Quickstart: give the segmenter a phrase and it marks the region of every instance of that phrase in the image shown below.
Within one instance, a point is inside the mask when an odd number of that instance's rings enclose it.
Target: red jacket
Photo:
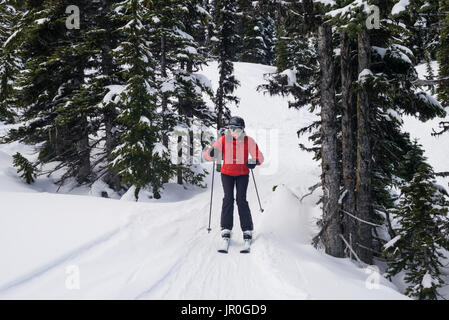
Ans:
[[[247,175],[249,174],[249,169],[246,165],[249,153],[253,159],[254,158],[258,160],[258,165],[261,165],[265,161],[262,153],[259,149],[254,139],[244,134],[237,139],[234,138],[230,135],[225,135],[220,138],[212,145],[220,151],[219,158],[224,160],[221,170],[221,173],[232,176]],[[212,161],[213,159],[209,154],[209,148],[203,153],[206,160]]]

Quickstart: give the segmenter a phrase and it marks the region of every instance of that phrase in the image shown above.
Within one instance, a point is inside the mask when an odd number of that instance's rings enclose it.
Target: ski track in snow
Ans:
[[[186,200],[175,202],[128,203],[126,218],[109,231],[19,276],[0,278],[0,299],[30,298],[45,299],[293,299],[346,298],[401,299],[405,297],[383,282],[380,290],[368,290],[364,284],[367,275],[348,260],[332,258],[314,249],[310,244],[311,235],[315,228],[314,221],[321,211],[315,204],[319,195],[318,190],[299,204],[298,198],[307,193],[307,188],[319,181],[320,168],[311,155],[299,150],[296,130],[316,118],[305,109],[298,111],[287,108],[286,98],[272,97],[256,92],[255,88],[263,82],[263,73],[274,72],[274,67],[236,62],[236,77],[243,83],[236,93],[241,99],[240,107],[231,108],[232,114],[244,117],[248,128],[276,129],[280,140],[277,151],[260,139],[255,137],[267,160],[279,161],[275,171],[265,175],[260,167],[254,171],[264,212],[260,214],[252,177],[248,189],[248,198],[255,226],[255,236],[250,254],[239,253],[243,243],[236,206],[234,212],[234,227],[228,254],[217,253],[220,211],[223,194],[218,172],[215,179],[211,233],[207,233],[211,176],[207,177],[208,189],[194,195]],[[69,264],[78,266],[80,271],[80,290],[66,289],[66,268]],[[212,63],[202,72],[216,85],[217,63]],[[124,201],[115,209],[116,202],[111,202],[111,211],[118,212]],[[69,205],[76,206],[83,196],[77,196]],[[211,162],[204,166],[211,172]],[[308,145],[306,136],[300,141]],[[0,191],[0,198],[7,193]],[[278,189],[271,191],[276,184]]]
[[[79,248],[40,268],[24,276],[14,280],[7,284],[0,287],[0,297],[2,293],[24,284],[36,278],[61,265],[62,264],[75,259],[79,256],[87,252],[94,247],[100,245],[100,244],[109,240],[113,237],[119,233],[120,229],[116,229],[92,242],[85,245]]]

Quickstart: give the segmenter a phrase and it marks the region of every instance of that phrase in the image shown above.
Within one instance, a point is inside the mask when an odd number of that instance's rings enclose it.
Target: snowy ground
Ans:
[[[236,93],[241,99],[240,108],[232,108],[233,114],[245,117],[248,134],[256,139],[266,158],[266,163],[254,172],[264,212],[260,214],[253,182],[249,184],[248,197],[255,225],[255,239],[252,254],[244,255],[238,253],[242,242],[237,212],[235,212],[234,230],[229,255],[216,253],[219,230],[220,205],[223,196],[219,176],[215,176],[213,207],[212,233],[207,234],[211,176],[207,177],[208,189],[190,188],[186,190],[174,184],[168,184],[161,201],[149,200],[137,203],[130,201],[95,197],[102,186],[96,186],[93,190],[62,188],[58,195],[50,177],[42,177],[30,187],[20,181],[11,165],[11,155],[18,151],[26,155],[32,153],[30,147],[14,144],[0,146],[0,251],[2,255],[0,266],[0,299],[34,298],[41,299],[324,299],[406,299],[395,286],[370,269],[360,268],[349,260],[330,257],[312,247],[309,242],[316,229],[315,222],[321,211],[315,204],[319,196],[318,191],[301,202],[297,199],[308,192],[307,188],[319,181],[320,168],[310,155],[299,150],[296,132],[300,127],[311,122],[315,118],[307,111],[288,110],[285,98],[265,96],[254,89],[263,82],[263,73],[274,72],[274,67],[236,62],[236,75],[242,84]],[[429,124],[422,126],[407,119],[406,123],[426,147],[432,164],[444,171],[443,150],[448,150],[449,135],[436,142],[428,138]],[[217,64],[213,63],[202,72],[216,85]],[[206,162],[205,166],[210,172],[211,164]],[[0,133],[8,128],[0,125]],[[265,139],[265,132],[272,138]],[[79,289],[75,286],[79,278]]]

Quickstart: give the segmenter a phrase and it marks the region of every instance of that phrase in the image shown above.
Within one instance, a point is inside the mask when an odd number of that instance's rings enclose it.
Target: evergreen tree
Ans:
[[[449,10],[449,0],[441,0],[441,12],[446,13],[441,15],[441,25],[442,27],[440,31],[438,58],[439,66],[439,76],[442,81],[438,86],[436,91],[438,95],[439,100],[445,108],[449,106],[449,63],[449,16],[447,13]],[[441,134],[445,132],[449,131],[449,122],[440,122],[441,131],[436,134]]]
[[[338,227],[347,241],[351,243],[360,258],[369,264],[371,252],[378,252],[383,243],[379,241],[378,229],[367,223],[384,224],[390,234],[394,234],[388,214],[388,209],[394,208],[394,196],[390,189],[406,179],[402,164],[408,152],[412,147],[409,136],[401,130],[401,114],[413,115],[424,121],[445,114],[441,106],[423,92],[412,88],[417,76],[414,66],[415,58],[412,51],[405,46],[400,37],[407,25],[393,23],[387,19],[382,20],[380,29],[366,31],[365,21],[370,12],[364,9],[375,2],[367,1],[342,1],[330,6],[321,6],[329,19],[325,23],[337,27],[338,33],[334,33],[332,45],[341,42],[341,50],[336,51],[336,62],[335,74],[336,84],[336,102],[338,107],[336,117],[342,117],[337,129],[339,140],[337,160],[342,163],[343,176],[340,197],[343,217],[339,220],[342,226]],[[298,41],[303,47],[290,53],[285,49],[286,65],[293,70],[268,76],[268,84],[259,87],[274,94],[290,92],[297,100],[289,105],[299,107],[308,103],[315,104],[319,101],[319,90],[317,86],[321,78],[317,74],[314,40],[317,20],[319,5],[308,6],[309,2],[305,0],[300,7],[290,3],[283,3],[288,9],[282,25],[289,33],[285,38],[286,48],[294,46],[294,37],[302,37],[312,43],[305,47],[306,41]],[[355,118],[356,107],[361,105],[361,95],[363,89],[368,100],[363,106],[370,112],[359,113],[370,116],[364,120],[365,140],[369,142],[367,149],[372,156],[363,156],[373,162],[372,166],[364,175],[364,180],[371,185],[371,191],[364,192],[373,199],[365,201],[367,205],[363,215],[355,206],[355,197],[360,197],[360,192],[353,194],[357,165],[354,156],[356,152],[355,133],[361,129]],[[322,123],[318,121],[298,131],[299,134],[311,132],[312,147],[300,146],[305,150],[314,152],[316,161],[322,159]],[[393,4],[384,2],[381,7],[381,15],[391,12]],[[366,58],[363,67],[358,70],[352,66],[359,60],[359,67],[362,49]],[[315,240],[323,236],[328,224],[324,219],[321,224],[322,231]],[[363,32],[367,43],[361,47],[360,36]],[[311,23],[301,23],[301,17],[305,21],[313,16]],[[368,223],[358,221],[349,215],[357,216]],[[298,89],[288,79],[295,79]],[[370,239],[361,239],[362,234],[366,237],[375,236]],[[365,162],[359,154],[360,164]],[[364,230],[364,226],[372,231]]]
[[[405,273],[405,280],[408,285],[405,294],[420,299],[438,299],[438,290],[444,283],[439,269],[442,265],[441,260],[443,256],[441,249],[449,249],[449,242],[444,232],[444,227],[446,222],[449,204],[447,191],[435,184],[435,176],[432,169],[425,161],[422,149],[415,144],[414,150],[409,154],[410,158],[408,162],[412,167],[419,165],[410,182],[401,185],[401,196],[397,208],[390,210],[398,225],[396,230],[397,236],[387,245],[385,251],[392,257],[389,263],[388,274],[394,275],[402,271]]]
[[[104,148],[97,148],[97,153],[93,161],[92,168],[98,179],[102,178],[112,189],[118,192],[122,190],[121,178],[115,168],[109,165],[113,158],[112,152],[119,143],[119,124],[117,118],[119,111],[118,98],[123,80],[119,69],[119,65],[114,57],[113,50],[117,45],[121,38],[121,34],[119,30],[120,21],[115,20],[111,12],[113,3],[107,0],[96,1],[90,14],[89,32],[85,35],[84,46],[90,57],[88,64],[88,68],[85,77],[84,96],[88,99],[87,103],[95,106],[95,121],[91,121],[92,131],[96,133],[91,137],[91,143],[92,147],[104,144]]]
[[[372,201],[370,212],[362,215],[359,208],[357,213],[361,219],[379,224],[384,219],[387,209],[392,207],[394,199],[389,191],[390,187],[396,184],[395,180],[404,157],[411,144],[408,136],[401,131],[401,114],[408,114],[413,115],[425,121],[434,117],[444,115],[443,109],[423,92],[413,89],[413,82],[418,78],[414,66],[415,57],[412,50],[405,46],[408,38],[401,36],[409,31],[408,26],[388,19],[381,20],[381,29],[374,29],[366,31],[365,21],[370,12],[365,9],[372,4],[380,5],[381,16],[392,11],[393,3],[376,3],[372,1],[343,1],[340,5],[329,12],[328,16],[332,17],[331,22],[336,25],[353,40],[358,38],[360,48],[360,36],[365,34],[370,42],[367,54],[371,55],[369,63],[358,70],[359,74],[353,75],[354,80],[358,79],[357,91],[359,96],[358,100],[352,102],[360,107],[363,99],[360,99],[364,87],[367,94],[370,117],[366,126],[369,130],[368,139],[373,160],[370,174],[366,175],[365,181],[370,181]],[[371,250],[378,251],[379,244],[374,239],[363,241],[357,250],[360,256]],[[370,234],[370,232],[359,230],[359,236]],[[391,156],[385,157],[385,152],[395,157],[393,162]],[[385,225],[391,230],[388,220]],[[356,129],[360,132],[360,121]],[[373,228],[372,232],[377,233],[377,229]],[[361,50],[359,48],[359,66]],[[360,227],[367,224],[359,223]],[[359,198],[359,191],[355,194]]]
[[[146,5],[146,1],[140,0],[126,0],[114,6],[114,18],[121,21],[120,31],[122,36],[119,46],[113,50],[118,63],[121,67],[121,75],[124,81],[119,103],[121,111],[117,118],[121,125],[120,130],[120,145],[115,148],[113,153],[115,157],[111,165],[118,169],[124,183],[129,187],[134,186],[137,200],[141,189],[150,186],[155,199],[160,198],[160,191],[163,186],[163,181],[172,175],[173,171],[167,149],[163,146],[159,128],[162,124],[162,117],[158,109],[158,91],[160,87],[156,80],[155,68],[156,64],[150,49],[152,37],[155,31],[149,22],[151,11]]]
[[[435,58],[438,47],[438,26],[440,10],[439,0],[412,0],[404,7],[399,5],[391,7],[391,12],[394,19],[394,23],[401,24],[407,26],[401,34],[402,41],[405,46],[413,50],[415,56],[418,62],[424,62],[426,59],[426,55],[429,54],[432,60]]]
[[[201,5],[200,1],[194,0],[174,0],[170,2],[164,1],[157,1],[153,3],[153,14],[152,19],[156,32],[154,44],[154,51],[158,57],[158,80],[162,85],[161,99],[163,114],[163,124],[162,131],[164,142],[164,146],[168,146],[168,137],[173,127],[184,128],[188,131],[188,140],[190,151],[193,152],[192,139],[192,125],[196,119],[202,124],[209,125],[216,121],[215,113],[210,111],[203,98],[203,94],[214,95],[205,78],[196,73],[206,61],[206,56],[196,38],[200,38],[197,33],[198,29],[205,28],[209,18],[207,12]],[[177,165],[179,185],[184,182],[197,184],[199,176],[195,178],[196,174],[192,171],[191,164],[185,159]],[[182,150],[179,150],[179,159],[182,160]]]
[[[277,70],[279,73],[287,69],[288,69],[289,62],[288,61],[288,57],[287,42],[285,38],[285,33],[286,33],[282,25],[278,27],[277,32],[277,38],[275,54],[276,58],[275,58]]]
[[[11,39],[15,36],[16,25],[21,14],[20,9],[20,4],[15,1],[0,0],[0,5],[0,121],[14,122],[14,114],[13,107],[17,102],[14,100],[15,92],[13,84],[18,74],[22,67],[22,62],[17,54],[17,50],[12,45]]]
[[[274,7],[272,3],[268,8],[276,8],[277,19],[279,20],[278,33],[276,52],[276,57],[277,73],[266,75],[267,84],[260,85],[257,90],[267,92],[271,95],[291,95],[295,98],[289,102],[289,107],[298,109],[309,104],[313,107],[317,105],[319,89],[319,69],[317,49],[316,25],[308,24],[306,19],[291,19],[286,16],[279,16],[288,12],[284,6],[296,11],[294,17],[307,17],[310,13],[301,5],[294,7],[295,3],[287,3],[281,4],[277,3]]]
[[[263,48],[264,52],[262,63],[269,65],[274,65],[275,53],[276,34],[275,19],[275,15],[273,12],[261,9],[260,17],[258,20],[259,26],[258,26],[261,31],[261,36],[264,44]]]
[[[290,52],[288,52],[288,47],[287,49],[289,32],[292,32],[292,29],[288,27],[288,23],[285,21],[288,16],[287,12],[288,8],[291,4],[289,1],[262,0],[257,2],[257,6],[262,12],[266,12],[270,21],[268,32],[272,35],[272,40],[268,42],[271,43],[274,51],[273,54],[273,64],[276,65],[278,72],[282,72],[288,68],[288,60]],[[305,20],[299,19],[303,22]],[[304,12],[307,10],[301,10]]]
[[[268,65],[272,63],[273,55],[274,20],[271,12],[268,11],[257,2],[251,2],[242,0],[238,2],[239,4],[239,11],[241,14],[236,32],[240,36],[237,57],[238,61],[266,64]]]
[[[92,1],[50,1],[44,2],[26,1],[27,14],[20,21],[17,35],[14,39],[14,46],[19,47],[21,56],[26,61],[24,70],[17,81],[21,88],[19,99],[22,106],[22,120],[27,121],[25,126],[10,131],[9,139],[40,145],[37,149],[39,153],[38,163],[43,164],[54,161],[60,162],[50,173],[62,168],[66,169],[58,182],[62,184],[68,177],[75,177],[79,183],[88,183],[91,179],[91,172],[89,138],[90,131],[89,118],[93,113],[92,106],[81,98],[80,94],[84,84],[86,67],[90,57],[83,46],[83,38],[87,29],[73,30],[67,29],[65,21],[67,7],[74,4],[86,12],[91,11]],[[81,15],[81,25],[89,25],[89,15]]]
[[[430,52],[426,52],[425,56],[426,68],[426,79],[431,81],[435,79],[434,71],[432,67],[431,60],[431,56]],[[429,84],[428,89],[431,93],[433,96],[435,93],[435,86]]]
[[[200,8],[204,9],[203,13],[209,18],[197,29],[197,33],[195,37],[200,45],[201,51],[206,56],[208,61],[213,59],[213,49],[215,45],[215,40],[219,40],[215,36],[215,31],[216,27],[214,19],[215,0],[200,0],[201,4]]]
[[[25,180],[26,183],[29,184],[33,183],[35,180],[37,175],[36,173],[36,169],[31,162],[24,157],[19,153],[17,151],[17,153],[13,155],[13,166],[18,168],[17,169],[17,173],[20,174],[20,177]]]
[[[223,128],[225,119],[230,118],[230,112],[226,104],[232,102],[238,104],[240,100],[232,94],[239,84],[239,81],[235,78],[234,74],[233,60],[235,60],[236,50],[236,46],[238,42],[238,38],[235,32],[238,19],[237,5],[235,1],[229,0],[215,0],[214,19],[216,27],[216,39],[214,53],[217,58],[219,67],[219,79],[218,88],[216,93],[215,100],[217,115],[217,129]]]
[[[181,22],[180,29],[182,31],[176,45],[178,69],[171,69],[174,76],[175,86],[174,94],[175,98],[174,106],[180,116],[178,125],[188,129],[188,147],[185,146],[188,155],[188,159],[183,158],[178,168],[178,184],[185,183],[202,186],[202,182],[205,176],[205,171],[192,162],[194,155],[194,136],[193,128],[195,124],[200,126],[203,125],[209,126],[216,121],[217,117],[215,112],[209,109],[204,100],[203,96],[206,94],[213,99],[213,93],[208,80],[196,73],[206,61],[207,55],[201,51],[200,44],[194,38],[198,38],[197,31],[210,19],[205,13],[205,9],[201,7],[200,2],[196,0],[185,0],[179,5],[182,10],[179,19]],[[179,154],[181,160],[182,149]]]
[[[163,1],[153,2],[154,13],[152,17],[152,22],[156,31],[155,39],[153,47],[157,53],[158,61],[159,80],[162,84],[164,97],[162,97],[163,109],[169,114],[177,113],[183,117],[172,117],[168,123],[175,125],[180,121],[189,124],[186,118],[196,117],[208,124],[215,120],[214,114],[209,111],[202,98],[203,92],[212,96],[211,90],[204,78],[196,73],[206,62],[206,57],[200,49],[200,45],[194,36],[198,37],[197,30],[206,23],[208,16],[204,8],[200,7],[200,2],[196,0],[172,0],[172,2]]]
[[[11,40],[11,47],[17,49],[25,63],[25,69],[16,81],[16,85],[22,89],[17,94],[15,107],[21,107],[21,120],[27,124],[10,131],[7,141],[15,140],[38,145],[39,156],[35,166],[57,160],[58,164],[47,172],[64,169],[58,183],[62,184],[69,178],[75,177],[79,184],[92,183],[101,178],[117,192],[135,185],[137,194],[141,188],[151,185],[155,197],[159,197],[159,191],[163,183],[172,177],[175,169],[183,170],[185,182],[199,184],[204,176],[189,164],[174,165],[169,162],[166,137],[175,125],[190,126],[195,118],[206,124],[212,123],[216,118],[203,101],[202,93],[212,94],[207,81],[195,72],[205,63],[205,55],[199,49],[199,45],[191,34],[198,36],[196,27],[206,23],[208,15],[197,0],[174,0],[169,3],[154,1],[123,1],[114,4],[108,0],[92,1],[79,1],[70,3],[63,1],[25,1],[27,12],[17,25],[17,33]],[[79,6],[81,13],[81,30],[70,30],[65,27],[66,7],[73,4]],[[144,146],[134,154],[136,146]],[[138,144],[140,137],[146,142]],[[163,38],[166,44],[162,46]]]

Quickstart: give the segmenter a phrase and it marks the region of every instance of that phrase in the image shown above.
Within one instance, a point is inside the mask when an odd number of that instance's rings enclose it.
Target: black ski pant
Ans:
[[[233,224],[234,198],[234,186],[236,186],[236,199],[242,232],[243,231],[253,230],[253,223],[249,206],[246,197],[247,190],[249,179],[249,175],[232,176],[221,173],[221,178],[224,191],[224,195],[222,207],[221,220],[221,228],[232,230]]]

